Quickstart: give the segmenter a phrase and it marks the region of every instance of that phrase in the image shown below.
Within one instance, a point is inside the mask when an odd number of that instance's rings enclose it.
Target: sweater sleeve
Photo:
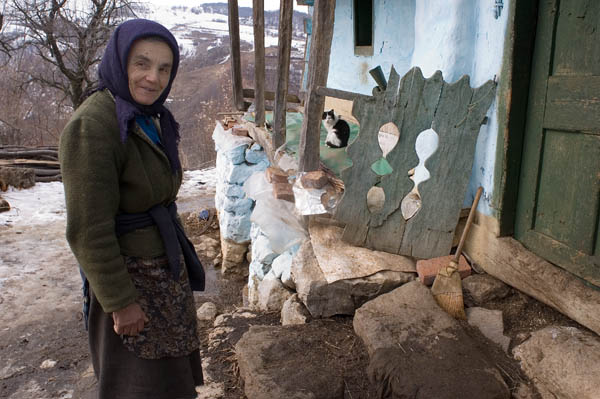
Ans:
[[[114,312],[136,301],[138,294],[126,268],[115,231],[115,217],[118,211],[120,199],[119,188],[119,171],[124,149],[117,148],[121,145],[110,133],[102,122],[81,116],[70,121],[61,135],[59,155],[64,186],[67,212],[67,240],[75,256],[86,276],[95,295],[105,312]]]

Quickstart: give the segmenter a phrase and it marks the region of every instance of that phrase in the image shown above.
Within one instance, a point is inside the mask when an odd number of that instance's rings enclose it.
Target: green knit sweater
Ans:
[[[114,101],[108,90],[93,94],[77,109],[61,134],[59,155],[65,192],[67,212],[67,239],[74,254],[90,283],[91,288],[105,312],[112,312],[120,309],[135,301],[138,295],[124,263],[123,255],[149,258],[164,255],[164,247],[156,226],[139,229],[117,238],[115,231],[115,216],[119,213],[132,213],[143,212],[160,203],[167,204],[175,200],[182,178],[180,171],[173,175],[167,156],[146,135],[136,124],[125,143],[121,143]]]

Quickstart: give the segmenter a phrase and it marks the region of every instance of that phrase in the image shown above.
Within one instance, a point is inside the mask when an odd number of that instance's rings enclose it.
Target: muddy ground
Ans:
[[[95,383],[87,348],[87,336],[81,319],[80,282],[76,264],[64,239],[64,210],[57,209],[55,218],[40,224],[21,224],[17,222],[0,224],[0,264],[2,271],[0,279],[0,397],[9,399],[92,398],[95,392]],[[321,327],[308,330],[304,341],[317,346],[327,359],[332,369],[344,376],[346,398],[377,398],[376,389],[370,383],[367,376],[368,357],[361,341],[352,330],[352,317],[335,317],[315,322]],[[205,371],[223,391],[200,398],[243,398],[243,383],[239,378],[233,346],[250,325],[263,324],[274,325],[279,323],[279,313],[258,314],[255,318],[237,321],[236,330],[224,341],[207,351],[212,322],[200,322],[199,329],[205,357],[211,359]],[[504,310],[505,334],[511,338],[511,348],[526,339],[530,332],[548,325],[578,325],[554,310],[514,290],[505,300],[485,304],[488,308]],[[231,312],[243,307],[242,292],[245,282],[243,276],[224,278],[218,269],[207,266],[208,286],[205,293],[196,296],[197,305],[208,301],[216,303],[219,313]],[[508,386],[514,389],[522,382],[528,382],[520,371],[517,363],[501,351],[488,344],[477,332],[472,332],[473,339],[481,340],[481,348],[489,347],[488,356],[502,371]],[[218,239],[218,226],[214,222],[204,233]],[[193,238],[203,230],[195,226],[188,227]],[[209,266],[213,262],[200,253],[201,261]]]

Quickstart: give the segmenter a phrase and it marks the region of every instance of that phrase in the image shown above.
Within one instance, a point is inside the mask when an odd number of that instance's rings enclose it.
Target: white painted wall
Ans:
[[[353,0],[336,0],[335,20],[329,71],[328,87],[361,93],[370,94],[375,84],[368,71],[380,64],[387,77],[393,63],[397,71],[406,71],[410,69],[412,55],[415,42],[414,16],[415,12],[415,0],[375,0],[374,9],[374,17],[373,56],[367,57],[354,55]]]
[[[374,56],[354,56],[352,0],[337,0],[328,82],[328,87],[366,94],[370,94],[376,84],[367,71],[380,64],[387,78],[392,65],[401,76],[414,66],[420,66],[425,77],[429,77],[437,70],[441,70],[446,81],[453,82],[465,74],[471,75],[471,86],[476,87],[495,77],[500,78],[506,29],[511,0],[504,0],[504,7],[499,18],[495,18],[495,0],[374,0]],[[497,105],[495,100],[488,113],[489,123],[483,126],[479,134],[471,179],[464,206],[469,206],[479,184],[485,188],[478,210],[489,215],[494,213],[490,206],[492,194],[498,128]]]

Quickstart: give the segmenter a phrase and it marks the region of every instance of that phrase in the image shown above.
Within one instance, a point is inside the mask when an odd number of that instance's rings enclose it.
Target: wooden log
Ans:
[[[38,182],[47,182],[62,181],[62,179],[61,175],[58,175],[54,176],[35,176],[35,181]]]
[[[41,176],[57,176],[61,174],[61,173],[60,169],[40,169],[34,168],[33,170],[36,177]]]
[[[31,147],[16,145],[0,145],[0,150],[49,150],[58,151],[58,147],[56,146],[39,146]]]
[[[44,160],[20,159],[10,159],[6,160],[0,159],[0,166],[8,167],[31,168],[48,168],[59,169],[60,165],[58,161],[52,160],[48,161]]]
[[[286,97],[286,103],[293,103],[300,104],[303,100],[297,95],[288,93]],[[255,98],[255,90],[251,88],[243,88],[243,94],[244,98]],[[271,101],[275,100],[275,93],[271,91],[264,91],[264,100]]]
[[[340,99],[353,101],[359,99],[365,99],[370,97],[370,96],[357,93],[351,92],[320,86],[316,88],[316,92],[319,96],[328,97],[332,97]]]
[[[521,243],[510,237],[498,238],[480,225],[473,224],[469,233],[469,237],[465,244],[465,250],[476,264],[489,274],[532,297],[548,305],[600,335],[600,290],[585,285],[584,281],[562,269],[557,267],[525,249]],[[478,219],[482,218],[481,214]]]
[[[292,34],[293,12],[293,0],[280,0],[279,36],[278,37],[278,59],[277,82],[275,97],[274,126],[273,133],[273,144],[276,149],[285,143],[286,133],[286,117],[287,95],[289,80],[289,74]]]
[[[230,41],[231,63],[233,98],[234,107],[239,110],[246,110],[242,93],[243,87],[241,65],[240,44],[238,0],[228,0],[228,11],[229,31]]]
[[[264,34],[264,0],[253,0],[253,17],[254,33],[255,81],[254,83],[256,92],[255,103],[256,112],[255,117],[255,121],[256,125],[262,127],[265,123],[265,57]]]
[[[42,156],[50,156],[58,159],[58,151],[54,150],[18,150],[14,151],[0,151],[0,159],[9,159],[29,157]]]
[[[319,168],[320,155],[319,153],[320,131],[324,101],[324,97],[317,94],[316,89],[320,86],[325,87],[327,82],[332,35],[333,31],[336,0],[316,0],[314,5],[313,22],[313,33],[311,41],[309,65],[308,70],[308,84],[307,95],[305,99],[304,116],[299,147],[299,171],[313,171]]]

